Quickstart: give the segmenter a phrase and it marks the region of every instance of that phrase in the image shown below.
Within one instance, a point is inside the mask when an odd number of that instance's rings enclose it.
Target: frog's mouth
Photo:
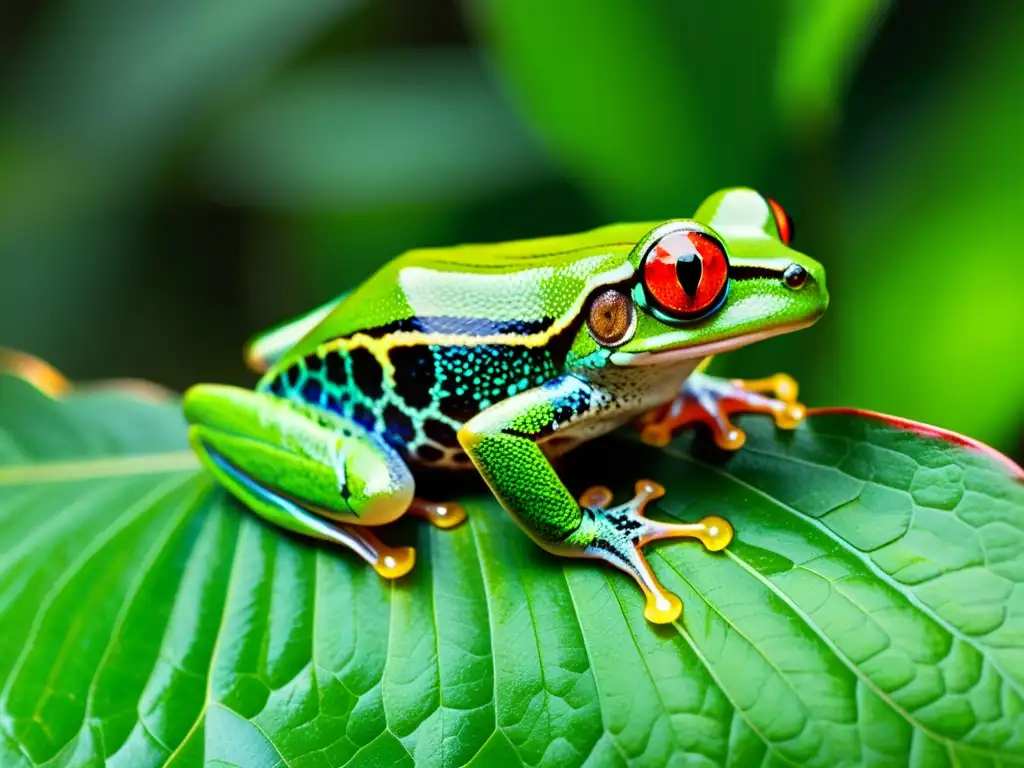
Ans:
[[[611,363],[618,366],[636,366],[662,364],[686,360],[700,359],[734,350],[762,340],[807,328],[818,321],[820,314],[809,319],[794,323],[755,331],[728,338],[683,346],[673,346],[674,342],[684,343],[689,338],[687,333],[679,331],[667,333],[651,339],[651,343],[658,348],[653,350],[633,353],[621,351],[613,352],[610,358]]]

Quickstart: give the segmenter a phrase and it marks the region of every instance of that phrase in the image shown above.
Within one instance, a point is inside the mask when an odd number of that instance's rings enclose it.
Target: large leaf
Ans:
[[[686,603],[682,621],[660,629],[645,623],[636,586],[610,568],[552,558],[531,544],[484,491],[463,490],[470,523],[447,533],[409,522],[383,534],[388,540],[416,539],[421,555],[412,575],[388,584],[348,555],[296,540],[256,520],[212,486],[186,449],[177,403],[116,390],[81,391],[54,400],[19,378],[0,378],[0,765],[118,765],[291,765],[625,765],[961,765],[1021,765],[1024,748],[1024,485],[1020,469],[974,443],[906,423],[855,413],[819,413],[794,434],[778,434],[760,418],[746,419],[750,443],[730,458],[710,451],[703,440],[680,440],[661,452],[625,435],[594,443],[566,470],[575,491],[600,477],[626,489],[637,475],[654,476],[669,487],[661,513],[689,521],[710,512],[725,514],[737,528],[736,541],[714,556],[689,543],[661,546],[651,558],[655,569]]]

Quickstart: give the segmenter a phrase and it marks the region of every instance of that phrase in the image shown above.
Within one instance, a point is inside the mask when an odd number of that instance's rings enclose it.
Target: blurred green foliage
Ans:
[[[297,4],[271,0],[50,0],[0,8],[0,342],[45,357],[75,379],[126,375],[153,379],[179,389],[197,380],[251,382],[238,353],[247,336],[346,289],[404,248],[577,231],[612,221],[687,215],[716,187],[755,185],[782,202],[797,222],[797,246],[827,265],[833,302],[827,317],[812,329],[716,360],[719,371],[751,377],[785,369],[798,377],[809,405],[849,405],[885,411],[968,433],[1021,458],[1024,417],[1024,273],[1016,240],[1024,165],[1019,85],[1024,72],[1024,3],[897,3],[874,0],[763,0],[735,3],[687,0],[465,0],[307,0]]]

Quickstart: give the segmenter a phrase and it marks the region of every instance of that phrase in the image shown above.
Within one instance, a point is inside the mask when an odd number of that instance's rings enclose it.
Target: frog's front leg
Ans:
[[[588,419],[601,418],[600,406],[607,403],[607,396],[573,376],[563,376],[546,385],[499,402],[467,422],[460,431],[459,440],[505,509],[543,549],[562,556],[594,558],[609,562],[634,577],[647,597],[645,616],[655,624],[676,621],[682,609],[681,601],[658,582],[641,549],[653,540],[678,537],[697,538],[710,550],[722,549],[731,540],[732,527],[722,518],[709,517],[690,525],[662,523],[645,518],[644,506],[662,493],[660,486],[645,480],[637,484],[637,497],[625,504],[610,508],[610,492],[602,488],[590,489],[578,503],[564,486],[538,444]]]
[[[779,428],[794,429],[802,423],[806,415],[805,405],[797,401],[798,387],[794,379],[786,374],[777,374],[767,378],[755,380],[727,379],[694,372],[687,379],[679,395],[669,402],[649,412],[640,418],[637,424],[643,441],[654,446],[666,446],[676,431],[695,424],[704,424],[710,427],[715,443],[724,450],[736,450],[745,443],[746,434],[729,419],[732,414],[759,413],[770,414]]]
[[[331,541],[355,552],[386,578],[397,578],[412,569],[415,552],[410,548],[388,548],[365,528],[389,523],[409,510],[422,513],[440,525],[458,521],[459,508],[444,509],[448,517],[435,515],[436,507],[414,499],[414,483],[411,473],[396,452],[362,427],[335,414],[272,395],[229,386],[201,385],[191,388],[184,397],[184,411],[190,426],[190,442],[200,459],[218,481],[255,512],[274,524],[301,534]]]

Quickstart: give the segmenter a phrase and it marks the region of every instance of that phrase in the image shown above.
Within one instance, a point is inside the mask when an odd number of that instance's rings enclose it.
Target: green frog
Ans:
[[[500,503],[538,545],[557,555],[603,560],[633,576],[646,597],[645,617],[654,624],[679,619],[682,602],[659,583],[642,552],[648,543],[665,538],[697,538],[710,551],[725,548],[734,533],[728,521],[715,515],[690,524],[660,522],[644,516],[645,504],[664,493],[656,482],[640,480],[632,500],[615,506],[610,490],[598,485],[575,498],[560,480],[550,460],[582,443],[625,425],[634,425],[645,442],[663,446],[680,428],[703,423],[723,449],[737,450],[745,437],[729,416],[749,412],[769,414],[780,428],[795,428],[805,416],[794,380],[782,374],[754,381],[720,379],[704,373],[711,356],[813,324],[827,309],[824,267],[791,247],[793,223],[777,202],[750,188],[728,188],[711,195],[690,219],[610,225],[575,235],[409,251],[392,260],[355,290],[252,340],[245,351],[249,365],[263,375],[254,389],[199,383],[182,400],[192,447],[215,478],[254,512],[278,526],[344,546],[388,579],[405,575],[415,564],[412,548],[386,546],[370,531],[410,512],[444,528],[466,519],[461,506],[417,498],[413,469],[474,470],[482,476]]]

